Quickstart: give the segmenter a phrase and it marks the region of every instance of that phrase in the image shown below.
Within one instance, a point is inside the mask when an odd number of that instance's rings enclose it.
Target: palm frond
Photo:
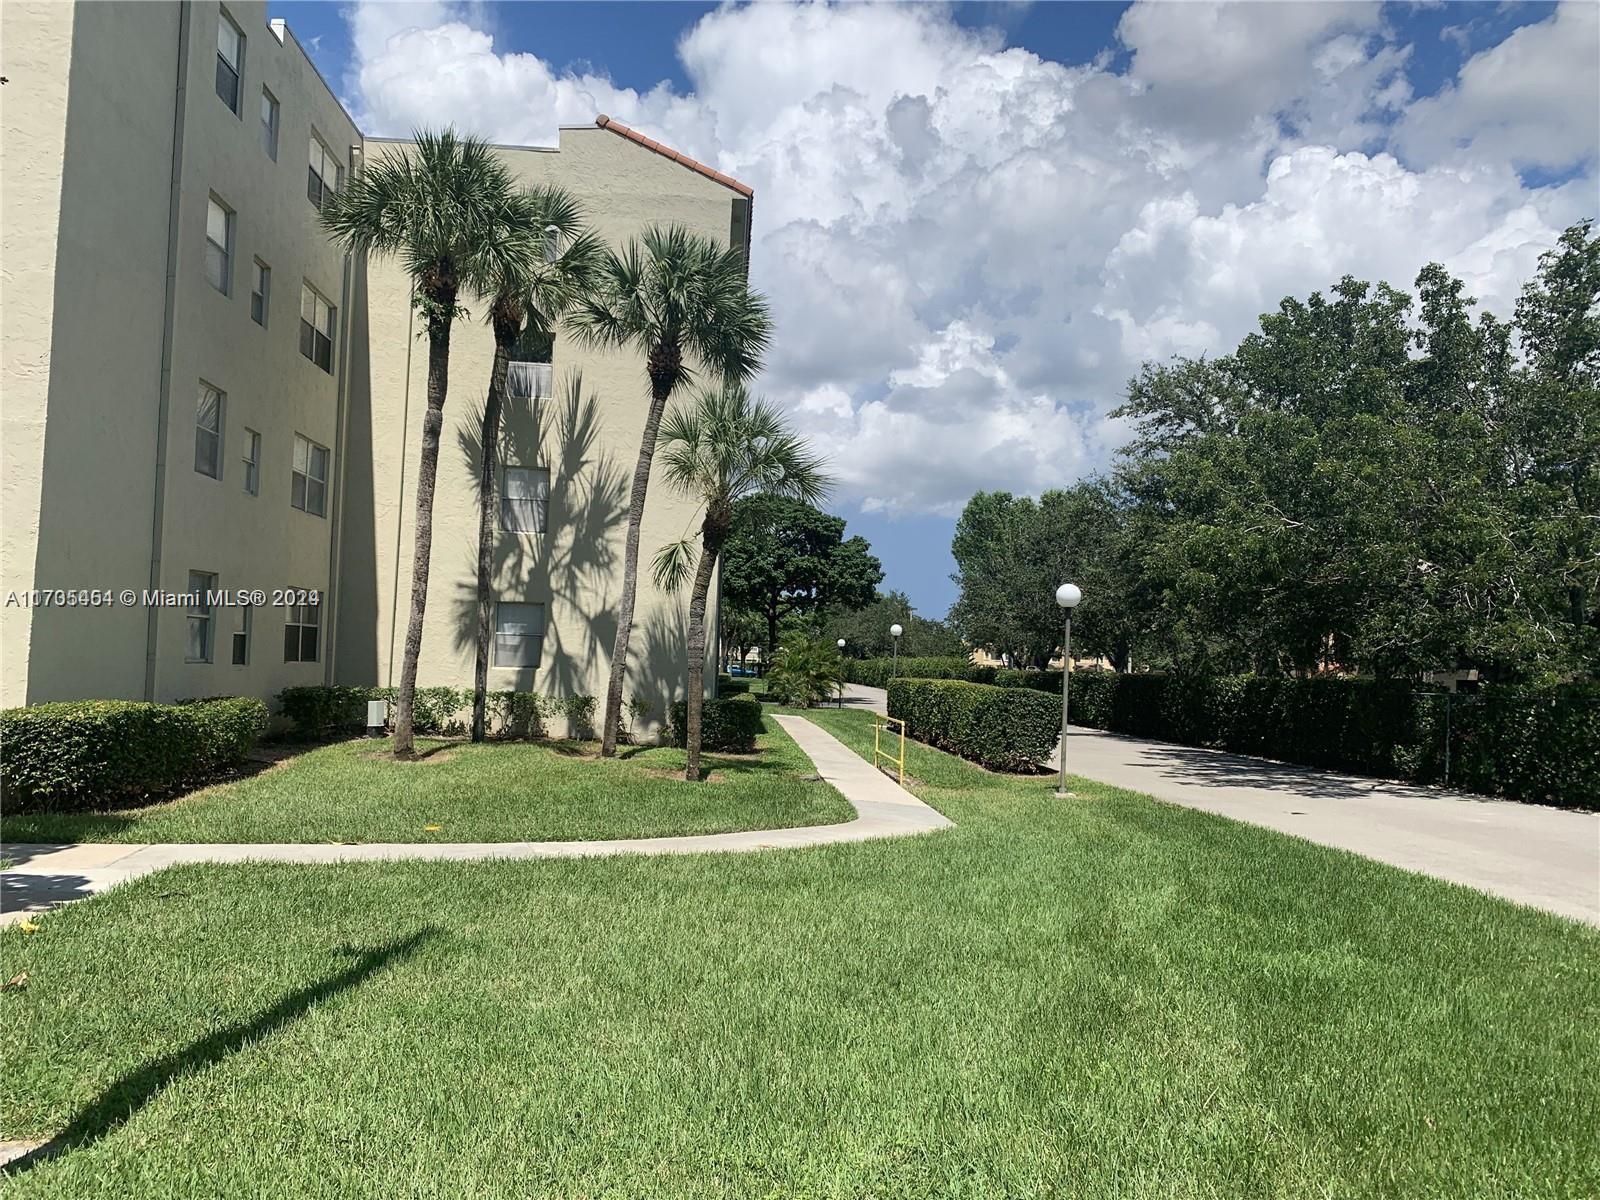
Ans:
[[[692,575],[698,559],[694,538],[687,537],[660,547],[653,561],[653,577],[657,587],[665,592],[674,593],[681,589]]]

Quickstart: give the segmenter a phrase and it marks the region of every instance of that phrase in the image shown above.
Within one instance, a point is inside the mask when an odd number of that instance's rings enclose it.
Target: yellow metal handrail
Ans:
[[[882,759],[894,764],[898,769],[898,782],[903,788],[905,780],[905,722],[899,719],[880,717],[875,721],[874,732],[874,764],[882,769]],[[899,751],[897,756],[882,748],[882,734],[887,725],[898,725]]]

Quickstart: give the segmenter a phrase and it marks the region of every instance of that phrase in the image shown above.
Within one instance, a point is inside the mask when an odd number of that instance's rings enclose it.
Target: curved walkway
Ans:
[[[810,721],[792,715],[773,715],[775,719],[811,759],[821,778],[836,787],[857,812],[854,820],[836,824],[714,834],[633,839],[541,842],[314,844],[266,843],[73,844],[69,845],[19,844],[0,846],[0,857],[13,864],[0,875],[1,925],[21,920],[25,915],[90,895],[156,870],[185,863],[279,862],[321,864],[358,861],[527,859],[754,851],[859,841],[929,832],[953,824]]]

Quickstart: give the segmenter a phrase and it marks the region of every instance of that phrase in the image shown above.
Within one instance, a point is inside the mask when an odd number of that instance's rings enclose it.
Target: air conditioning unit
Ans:
[[[389,705],[387,700],[373,700],[368,702],[366,723],[369,736],[380,737],[386,733],[389,715]]]

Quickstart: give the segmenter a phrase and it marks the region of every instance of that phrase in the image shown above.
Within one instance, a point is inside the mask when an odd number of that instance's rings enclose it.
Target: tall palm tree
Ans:
[[[743,252],[737,247],[725,248],[680,226],[653,227],[605,263],[597,292],[576,304],[567,322],[581,341],[594,346],[631,347],[644,352],[651,395],[632,484],[617,631],[613,649],[602,742],[602,755],[615,755],[621,714],[623,685],[636,598],[640,528],[661,419],[670,396],[696,375],[685,355],[723,382],[742,382],[754,374],[770,338],[771,321],[765,300],[748,289]]]
[[[674,408],[662,424],[663,466],[668,482],[678,491],[698,498],[703,508],[697,560],[692,536],[663,547],[654,561],[656,583],[669,591],[680,587],[694,565],[689,610],[688,649],[689,676],[686,720],[687,780],[700,780],[701,728],[707,636],[705,612],[711,577],[732,529],[735,502],[754,493],[777,495],[813,504],[821,500],[832,486],[821,461],[791,429],[781,413],[763,400],[753,400],[743,386],[736,384],[701,392],[692,405]]]
[[[428,344],[427,406],[424,413],[417,492],[411,606],[397,705],[393,751],[397,757],[413,757],[413,712],[431,556],[433,502],[448,380],[450,334],[462,289],[475,286],[472,272],[482,250],[508,228],[515,194],[510,173],[485,141],[449,130],[416,132],[414,146],[394,155],[375,156],[342,192],[334,193],[324,203],[320,219],[331,236],[351,253],[397,257],[413,279],[413,303],[424,319]]]
[[[498,444],[510,355],[526,330],[552,337],[560,316],[594,285],[604,258],[604,245],[596,235],[583,231],[582,213],[575,197],[560,187],[541,185],[514,196],[508,223],[501,236],[482,248],[473,268],[494,336],[495,350],[485,404],[480,441],[480,510],[477,579],[477,629],[471,740],[482,741],[485,735],[488,663],[491,636],[493,551],[497,524]]]

